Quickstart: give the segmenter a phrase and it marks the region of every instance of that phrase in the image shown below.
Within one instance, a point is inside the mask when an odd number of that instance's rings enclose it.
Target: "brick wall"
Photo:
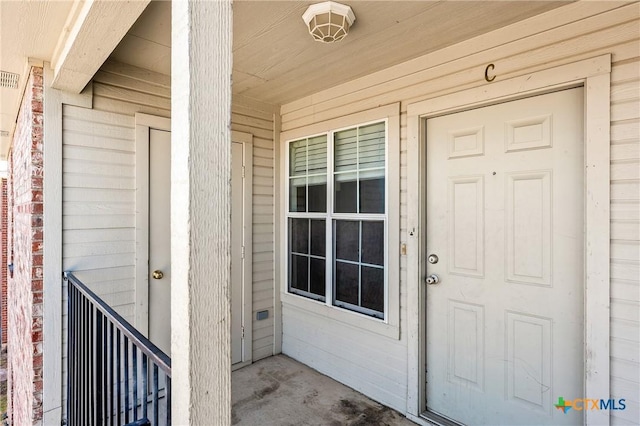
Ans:
[[[11,422],[15,425],[27,425],[42,422],[42,337],[43,233],[43,76],[42,68],[32,67],[20,110],[10,152],[9,173],[9,251],[12,255],[8,262],[15,264],[13,276],[8,278],[8,358]]]
[[[8,262],[7,249],[7,230],[7,207],[8,203],[7,194],[7,178],[1,178],[0,181],[0,300],[1,318],[0,322],[1,344],[4,345],[7,343],[7,267]]]

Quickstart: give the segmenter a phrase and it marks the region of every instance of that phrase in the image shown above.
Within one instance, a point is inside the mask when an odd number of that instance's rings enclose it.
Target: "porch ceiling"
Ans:
[[[342,0],[353,8],[357,19],[348,36],[341,42],[331,45],[315,42],[308,34],[301,17],[308,5],[318,1],[260,1],[234,0],[234,58],[233,93],[276,105],[283,104],[391,66],[564,5],[570,0],[550,1],[374,1]],[[26,57],[50,62],[60,49],[60,41],[69,31],[68,26],[83,0],[45,0],[22,2],[0,0],[0,38],[1,44],[0,69],[19,74],[24,81]],[[154,0],[131,28],[111,56],[115,60],[168,75],[171,71],[171,2]],[[0,159],[4,159],[15,123],[21,92],[17,89],[0,88]]]
[[[10,1],[0,0],[0,70],[18,74],[21,84],[26,78],[26,58],[33,58],[46,61],[51,61],[59,39],[73,6],[73,1]],[[4,158],[9,142],[9,136],[13,130],[18,108],[22,94],[19,83],[18,88],[0,88],[0,129],[3,133],[0,137],[0,156]]]
[[[321,1],[258,1],[236,0],[234,4],[233,67],[233,93],[276,105],[283,104],[408,60],[564,5],[570,1],[369,1],[343,0],[354,9],[356,20],[348,36],[341,42],[329,45],[316,42],[309,36],[301,16],[309,5]],[[170,32],[170,2],[154,0],[113,53],[112,59],[165,74],[170,74],[171,39]]]

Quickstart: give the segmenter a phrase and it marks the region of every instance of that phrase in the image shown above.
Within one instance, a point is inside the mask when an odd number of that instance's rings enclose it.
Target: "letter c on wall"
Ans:
[[[494,64],[490,64],[486,67],[485,72],[485,79],[487,82],[491,82],[495,80],[496,76],[494,75],[490,77],[489,76],[489,71],[491,71],[495,69],[495,65]]]

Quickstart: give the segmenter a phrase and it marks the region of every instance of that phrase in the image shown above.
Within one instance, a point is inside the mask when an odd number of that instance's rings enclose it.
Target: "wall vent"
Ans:
[[[17,89],[19,81],[19,74],[17,74],[5,71],[0,71],[0,87],[5,88]]]

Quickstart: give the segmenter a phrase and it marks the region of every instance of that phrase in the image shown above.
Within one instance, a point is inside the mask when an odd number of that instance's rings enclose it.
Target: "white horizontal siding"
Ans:
[[[637,4],[608,3],[572,4],[527,20],[290,103],[281,107],[282,130],[286,131],[395,102],[401,102],[400,210],[401,242],[405,242],[407,233],[407,195],[410,185],[407,181],[407,130],[406,108],[411,103],[487,84],[483,79],[486,64],[495,63],[496,79],[501,80],[605,54],[612,53],[611,113],[611,392],[613,397],[627,399],[627,410],[611,412],[613,424],[637,424],[639,400],[638,349],[640,345],[640,154],[640,35],[638,31],[640,10]],[[401,340],[397,342],[356,329],[337,326],[332,319],[312,317],[285,307],[283,311],[283,351],[333,377],[402,411],[406,408],[397,398],[404,399],[408,389],[398,385],[406,382],[407,361],[406,344],[406,256],[401,256]],[[384,342],[385,348],[378,350],[348,344],[349,340],[364,338],[373,345]],[[393,366],[384,362],[388,350],[395,354]],[[380,391],[380,387],[393,389],[393,395]],[[314,339],[316,336],[333,336],[329,338]],[[354,369],[344,371],[344,364]]]
[[[355,389],[374,399],[402,412],[406,409],[406,351],[404,345],[366,333],[359,333],[343,323],[307,312],[289,304],[283,304],[283,352],[290,356],[339,381],[348,384]]]
[[[253,195],[252,242],[252,357],[254,361],[273,355],[274,351],[274,194],[274,156],[273,135],[274,129],[273,112],[259,106],[246,106],[234,101],[232,108],[232,130],[253,134]],[[259,321],[256,318],[256,312],[266,310],[270,313],[268,319]]]
[[[627,405],[626,410],[612,412],[612,424],[628,424],[637,423],[640,417],[640,219],[640,134],[637,129],[640,118],[640,58],[635,57],[626,60],[613,67],[611,82],[611,286],[611,396],[616,399],[625,397]],[[622,186],[635,188],[635,193],[626,191],[622,193],[614,191],[614,187]]]
[[[108,282],[113,269],[130,267],[135,264],[135,181],[135,167],[132,163],[135,153],[133,117],[117,114],[91,110],[65,105],[63,109],[63,269],[76,272],[78,277],[91,286],[93,282]],[[134,290],[133,274],[129,274],[129,283],[119,288],[118,292]],[[104,274],[91,276],[91,281],[82,276],[88,270],[104,270]],[[100,147],[93,145],[91,136],[100,137],[102,142]],[[80,135],[86,135],[87,146],[82,146]],[[117,149],[111,148],[109,141],[117,142]],[[95,290],[100,291],[96,285]]]
[[[109,304],[128,321],[134,321],[135,305],[135,167],[134,119],[129,116],[64,105],[62,121],[63,133],[63,160],[62,253],[63,270],[72,272]],[[65,289],[63,300],[63,349],[67,347],[66,334],[67,298]],[[63,396],[66,395],[67,360],[63,359]]]
[[[170,85],[170,77],[131,66],[111,61],[107,61],[93,78],[93,108],[98,110],[116,112],[132,116],[137,112],[166,117],[170,117],[171,110]]]

